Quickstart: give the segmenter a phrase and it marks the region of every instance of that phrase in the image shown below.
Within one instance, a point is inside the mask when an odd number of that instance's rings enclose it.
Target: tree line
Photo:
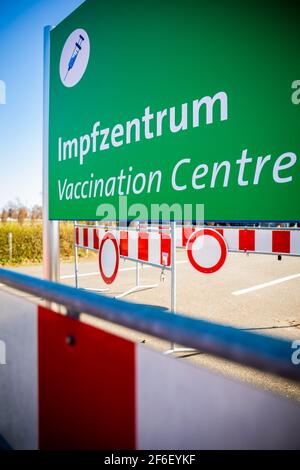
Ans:
[[[11,202],[7,203],[5,207],[3,208],[0,216],[2,223],[6,223],[11,221],[15,221],[22,225],[26,221],[31,220],[29,221],[35,222],[42,219],[42,207],[37,204],[30,208],[26,207],[25,205],[18,201],[19,202]]]

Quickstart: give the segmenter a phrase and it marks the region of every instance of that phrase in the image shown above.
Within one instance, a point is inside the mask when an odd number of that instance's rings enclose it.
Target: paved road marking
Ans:
[[[99,272],[91,272],[93,273],[88,273],[78,274],[78,277],[86,277],[95,275],[99,275]],[[71,279],[75,278],[75,275],[73,274],[71,275],[66,275],[60,276],[61,281],[62,280]]]
[[[97,272],[84,273],[78,274],[78,277],[82,277],[97,276],[99,275],[99,271],[95,271]],[[134,266],[133,267],[123,268],[119,269],[119,272],[133,271],[137,268]],[[71,275],[64,275],[59,278],[62,280],[71,279],[75,278],[75,275],[73,274]],[[188,260],[180,260],[182,261],[177,261],[176,264],[184,264],[188,263]],[[146,269],[153,268],[153,266],[147,265],[143,265],[142,269]]]
[[[84,273],[78,274],[78,277],[84,277],[95,276],[99,276],[99,271],[95,271],[97,272]],[[119,273],[120,272],[132,271],[136,269],[136,268],[134,265],[133,267],[123,268],[119,269]],[[60,279],[64,280],[67,279],[71,279],[75,278],[75,275],[73,274],[71,275],[65,275],[60,277]],[[142,267],[145,269],[152,267],[147,265]]]
[[[300,277],[300,273],[296,274],[277,279],[272,281],[254,286],[244,289],[233,292],[231,293],[236,296],[241,295],[258,290],[271,286],[275,285]]]

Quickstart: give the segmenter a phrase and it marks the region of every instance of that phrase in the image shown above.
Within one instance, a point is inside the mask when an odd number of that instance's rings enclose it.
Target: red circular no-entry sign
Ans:
[[[111,232],[107,232],[102,239],[99,250],[99,267],[101,276],[105,283],[109,284],[113,283],[116,278],[118,272],[119,266],[119,247],[118,242],[115,236]]]
[[[220,233],[213,229],[205,228],[192,233],[187,243],[187,253],[189,261],[194,268],[199,271],[205,274],[217,272],[224,264],[227,256],[227,246],[224,239]]]

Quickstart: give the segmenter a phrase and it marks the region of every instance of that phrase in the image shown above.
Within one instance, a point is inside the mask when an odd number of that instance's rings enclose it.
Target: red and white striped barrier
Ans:
[[[250,229],[222,228],[216,228],[212,227],[220,233],[224,238],[227,244],[229,252],[249,252],[267,254],[283,254],[300,256],[300,230],[294,230]],[[197,229],[194,227],[177,227],[177,247],[185,247],[189,236]]]
[[[158,265],[169,266],[171,265],[171,236],[167,233],[149,232],[141,231],[139,232],[130,230],[126,231],[121,230],[120,233],[120,255],[126,257],[133,259],[136,259]]]
[[[120,245],[120,256],[131,259],[151,263],[156,265],[169,266],[171,265],[171,238],[170,234],[163,231],[145,231],[146,229],[142,227],[141,231],[133,230],[123,230],[117,231],[116,229],[108,231],[112,231],[119,241]],[[75,239],[77,247],[93,250],[99,250],[99,244],[105,233],[106,230],[93,227],[83,227],[77,226],[75,230]]]
[[[193,233],[196,231],[196,228],[192,226],[181,226],[181,225],[176,227],[176,246],[182,248],[182,247],[186,247],[188,240],[192,234]]]
[[[269,229],[231,228],[215,228],[224,238],[229,252],[242,252],[281,255],[289,255],[300,256],[300,230]],[[117,229],[110,230],[116,237],[119,243],[120,255],[122,257],[151,264],[158,267],[164,266],[170,267],[172,263],[170,226],[166,225],[149,226],[146,224],[142,224],[139,230],[115,230]],[[100,244],[105,232],[104,228],[76,226],[75,233],[75,239],[76,247],[84,248],[98,251]],[[199,228],[194,226],[180,226],[176,228],[176,247],[185,247],[189,238]]]
[[[104,235],[106,231],[104,228],[86,227],[76,226],[75,231],[75,243],[77,247],[99,251],[100,242]]]
[[[259,229],[229,229],[225,228],[223,229],[217,229],[224,237],[227,243],[229,251],[243,251],[259,253],[274,254],[283,254],[296,255],[300,256],[300,230],[281,230]]]
[[[0,292],[0,339],[6,343],[7,355],[7,365],[0,365],[1,380],[0,395],[0,433],[13,449],[238,449],[294,449],[299,447],[300,423],[300,407],[292,402],[206,370],[161,354],[145,347],[65,316],[53,312],[7,293]]]

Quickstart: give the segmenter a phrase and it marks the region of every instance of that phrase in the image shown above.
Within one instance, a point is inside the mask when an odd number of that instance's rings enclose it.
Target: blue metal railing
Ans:
[[[291,358],[293,351],[290,341],[263,335],[223,325],[168,312],[159,311],[154,307],[131,303],[114,299],[90,292],[25,275],[8,270],[0,269],[0,282],[10,287],[66,307],[69,313],[73,316],[83,313],[163,339],[247,366],[251,366],[264,371],[300,381],[300,365],[293,365]]]

